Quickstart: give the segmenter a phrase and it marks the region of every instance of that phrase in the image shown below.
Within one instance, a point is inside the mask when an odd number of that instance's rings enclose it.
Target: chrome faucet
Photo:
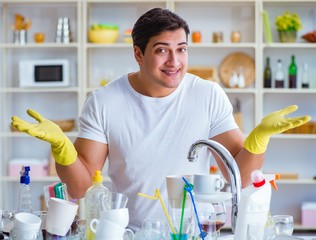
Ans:
[[[191,146],[188,153],[188,160],[191,162],[196,161],[198,156],[198,152],[201,147],[205,146],[212,150],[216,153],[223,163],[229,176],[230,180],[232,196],[232,216],[231,220],[232,224],[232,232],[234,233],[235,229],[238,211],[238,204],[240,199],[241,193],[241,179],[239,169],[234,159],[230,153],[224,146],[217,142],[212,140],[199,140],[194,143]]]

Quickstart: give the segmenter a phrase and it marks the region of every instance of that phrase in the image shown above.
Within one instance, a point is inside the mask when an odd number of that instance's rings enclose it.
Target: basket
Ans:
[[[283,133],[292,134],[315,134],[316,132],[316,122],[309,122],[307,123],[306,123],[298,127],[291,129],[288,130]]]
[[[75,125],[75,120],[73,119],[69,119],[67,120],[51,120],[55,123],[60,127],[62,131],[66,132],[68,131],[72,131]]]
[[[74,129],[75,125],[75,120],[73,119],[70,119],[66,120],[51,120],[60,127],[62,131],[66,132],[71,131]],[[11,125],[10,128],[11,126],[11,130],[12,132],[16,132],[18,131],[15,127]]]
[[[189,67],[187,71],[187,72],[195,75],[203,79],[213,81],[218,82],[218,80],[217,69],[214,67],[209,67],[196,66],[192,67]]]

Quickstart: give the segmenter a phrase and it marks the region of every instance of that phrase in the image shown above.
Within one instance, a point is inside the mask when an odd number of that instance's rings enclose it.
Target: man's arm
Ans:
[[[243,147],[244,139],[242,132],[238,129],[233,129],[235,130],[228,131],[219,135],[218,135],[211,139],[223,145],[231,154],[234,158],[239,168],[241,179],[242,186],[243,188],[251,184],[251,172],[262,167],[264,159],[264,154],[253,154],[249,152]],[[228,175],[224,166],[215,153],[214,156],[217,163],[224,177],[228,180]]]
[[[64,166],[56,163],[56,169],[61,181],[67,184],[67,189],[70,195],[74,198],[80,198],[84,197],[86,191],[92,184],[92,179],[94,175],[96,170],[102,171],[107,155],[108,145],[95,141],[81,138],[77,138],[74,144],[78,154],[76,161],[72,164],[68,166]]]
[[[95,141],[78,138],[74,145],[56,124],[42,116],[40,113],[32,109],[28,109],[27,112],[30,117],[34,118],[38,122],[32,123],[23,120],[16,116],[13,116],[11,124],[19,130],[37,138],[45,141],[51,144],[51,148],[56,164],[56,169],[61,181],[67,184],[67,190],[71,197],[75,198],[79,198],[83,197],[88,187],[92,185],[92,180],[95,170],[102,170],[107,154],[107,145]]]
[[[251,172],[262,167],[265,152],[271,136],[302,125],[311,120],[310,115],[289,118],[285,116],[294,112],[299,108],[295,105],[291,105],[283,109],[271,113],[262,119],[262,120],[250,133],[244,142],[241,131],[237,129],[226,132],[211,139],[217,141],[227,148],[228,150],[235,159],[240,171],[242,183],[242,187],[246,187],[251,183],[250,178]],[[225,169],[218,159],[217,160],[220,168],[226,178],[228,177]]]

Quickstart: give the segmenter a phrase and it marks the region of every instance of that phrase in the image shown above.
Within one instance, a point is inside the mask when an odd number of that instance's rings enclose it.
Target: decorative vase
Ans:
[[[280,42],[285,43],[291,43],[296,42],[297,32],[295,31],[279,31],[279,38]]]

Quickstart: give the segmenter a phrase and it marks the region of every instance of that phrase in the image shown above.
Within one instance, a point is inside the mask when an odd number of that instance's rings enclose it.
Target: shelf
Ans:
[[[64,88],[2,88],[1,87],[0,92],[9,93],[36,93],[53,92],[76,92],[80,91],[80,88],[76,87],[66,87]]]
[[[29,135],[23,132],[2,132],[0,139],[1,138],[9,138],[7,137],[18,138],[22,137],[25,138],[34,138]],[[69,137],[75,137],[79,134],[78,133],[77,131],[73,131],[69,132],[64,132],[65,135]]]
[[[316,180],[310,179],[289,179],[285,180],[284,178],[284,180],[280,179],[281,180],[277,180],[276,183],[277,185],[281,184],[285,184],[302,185],[316,185]]]
[[[282,107],[286,104],[298,104],[300,113],[309,114],[315,118],[316,78],[312,79],[315,83],[310,89],[264,89],[262,75],[266,56],[270,57],[271,68],[278,58],[282,59],[285,73],[291,53],[297,55],[300,61],[308,61],[312,76],[316,76],[315,54],[316,44],[308,43],[298,37],[297,43],[278,43],[273,23],[274,17],[284,10],[294,10],[303,13],[303,20],[307,29],[312,25],[309,11],[316,8],[316,0],[196,0],[48,0],[0,0],[2,26],[0,42],[0,103],[2,127],[0,133],[1,168],[4,173],[9,160],[20,155],[25,157],[48,154],[49,143],[39,141],[24,133],[10,131],[10,122],[11,114],[17,115],[24,119],[29,119],[25,112],[28,107],[36,109],[45,116],[49,115],[63,120],[65,116],[78,117],[88,94],[97,88],[101,79],[108,79],[112,80],[121,75],[139,68],[133,57],[133,45],[123,42],[123,30],[131,27],[140,14],[153,7],[163,7],[168,8],[180,15],[189,23],[191,32],[199,29],[202,34],[202,43],[192,43],[189,34],[189,66],[207,66],[218,67],[227,55],[236,52],[242,52],[251,56],[255,62],[255,71],[254,84],[247,88],[223,88],[232,102],[238,98],[241,103],[241,111],[243,119],[243,133],[249,133],[260,122],[263,116]],[[306,199],[316,201],[316,196],[311,196],[310,189],[316,188],[316,181],[308,178],[313,176],[314,166],[313,146],[316,142],[316,134],[278,134],[272,136],[263,169],[279,170],[298,169],[306,179],[288,180],[278,180],[277,184],[282,185],[285,192],[280,191],[282,205],[276,207],[272,201],[272,206],[283,212],[289,211],[298,218],[300,202]],[[38,59],[61,58],[68,58],[72,68],[70,87],[60,88],[19,88],[17,65],[20,60],[33,58]],[[117,23],[120,27],[120,34],[118,42],[113,44],[95,44],[87,41],[87,30],[93,22],[108,22]],[[24,45],[10,44],[12,31],[9,26],[16,11],[34,20],[28,35],[30,42]],[[57,17],[68,15],[71,19],[71,28],[76,42],[62,44],[53,42]],[[268,10],[275,43],[269,44],[263,42],[264,37],[261,14],[263,10]],[[47,41],[39,45],[32,42],[32,36],[37,31],[46,31]],[[230,33],[238,29],[242,32],[241,43],[230,43]],[[292,198],[293,204],[289,207],[284,204],[294,189],[300,192],[300,198]],[[40,177],[31,180],[39,184],[58,180],[58,177]],[[223,33],[224,39],[222,43],[212,43],[212,34],[219,31]],[[2,177],[0,183],[13,185],[18,179],[11,177]],[[78,129],[64,133],[72,139],[76,138]],[[33,148],[21,149],[29,142],[39,146],[35,152]],[[7,207],[13,201],[6,195],[6,200],[2,200]],[[295,228],[306,230],[316,230],[316,228],[307,228],[296,224]],[[45,20],[40,21],[43,15],[40,10],[44,10]],[[298,33],[303,34],[306,28]]]
[[[269,43],[265,43],[261,46],[264,48],[316,48],[316,44],[314,43]]]
[[[34,182],[52,182],[59,181],[59,178],[56,176],[50,176],[36,177],[32,177],[31,175],[31,181]],[[11,177],[5,176],[1,178],[1,181],[11,182],[14,183],[14,182],[18,183],[19,179],[18,175],[17,177]]]
[[[11,1],[5,0],[0,0],[0,3],[4,3],[8,4],[9,1],[9,4],[26,4],[43,3],[77,3],[81,1],[83,0],[80,0],[49,0],[9,0]]]
[[[265,89],[263,90],[263,94],[278,94],[282,93],[299,94],[315,94],[316,92],[316,88],[310,89],[312,88],[306,89],[299,88],[295,89],[281,88],[278,89],[272,88],[270,89]]]
[[[65,44],[57,43],[43,43],[39,44],[35,43],[17,44],[11,43],[4,43],[0,44],[0,50],[1,48],[8,49],[18,49],[39,48],[79,48],[80,46],[80,44],[78,43],[72,42],[70,43]]]
[[[271,136],[272,139],[290,139],[288,140],[294,139],[292,140],[297,139],[316,139],[316,134],[279,134]]]

